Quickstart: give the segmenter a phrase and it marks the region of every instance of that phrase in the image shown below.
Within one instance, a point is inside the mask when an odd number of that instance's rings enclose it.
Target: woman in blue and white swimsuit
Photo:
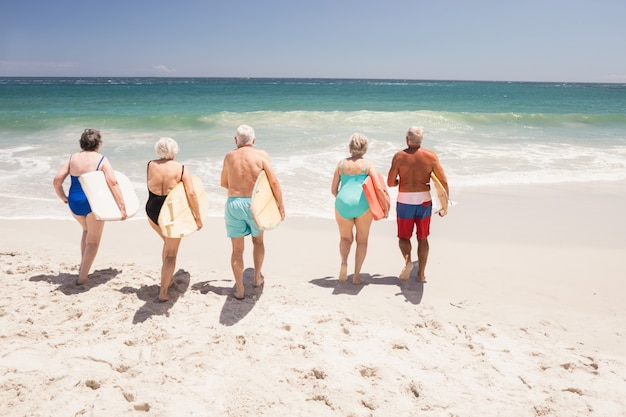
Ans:
[[[340,234],[340,247],[341,265],[338,280],[347,281],[347,260],[352,243],[355,239],[352,229],[356,228],[356,238],[355,265],[353,279],[353,284],[361,284],[360,271],[366,255],[367,249],[369,232],[373,217],[362,186],[368,175],[376,177],[376,170],[372,162],[363,158],[368,146],[368,139],[363,135],[356,133],[351,136],[348,146],[351,156],[340,161],[336,168],[331,187],[332,194],[336,197],[335,204],[335,215]],[[384,214],[387,218],[389,208],[387,207]]]
[[[113,168],[107,158],[99,153],[99,149],[102,144],[101,134],[98,130],[87,129],[82,133],[79,143],[82,151],[72,154],[61,166],[54,178],[53,183],[56,193],[62,201],[68,204],[73,215],[80,224],[83,230],[81,241],[81,260],[77,285],[83,285],[88,283],[88,274],[97,253],[103,230],[104,222],[97,220],[91,209],[90,205],[78,179],[84,173],[99,170],[103,171],[107,182],[113,193],[114,197],[122,215],[122,220],[126,219],[126,209],[121,190],[117,182]],[[71,183],[68,195],[64,192],[63,183],[69,174]]]

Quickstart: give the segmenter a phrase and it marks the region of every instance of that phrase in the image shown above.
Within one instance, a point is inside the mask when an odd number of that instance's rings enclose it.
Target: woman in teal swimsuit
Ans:
[[[79,269],[79,275],[76,285],[88,284],[88,274],[97,254],[105,222],[97,220],[91,208],[86,196],[78,179],[84,173],[99,170],[103,171],[107,182],[113,193],[114,197],[122,215],[122,220],[126,219],[126,210],[121,190],[117,182],[113,168],[107,158],[99,153],[99,149],[102,144],[101,134],[98,130],[87,129],[82,133],[79,143],[82,151],[72,154],[61,166],[54,178],[53,183],[56,193],[62,201],[68,204],[73,215],[80,224],[83,230],[81,241],[81,261]],[[68,175],[72,179],[68,195],[64,194],[63,183]]]
[[[353,279],[353,284],[361,284],[360,271],[366,255],[370,228],[373,218],[363,190],[362,185],[368,175],[373,177],[377,174],[374,165],[363,157],[367,150],[368,140],[364,135],[356,133],[351,136],[349,143],[350,157],[340,161],[335,171],[331,187],[332,194],[336,197],[335,204],[335,215],[340,234],[340,247],[341,265],[338,280],[347,281],[347,260],[352,243],[355,239],[353,231],[356,227],[356,239],[355,265]],[[385,211],[385,218],[388,214],[388,207]]]

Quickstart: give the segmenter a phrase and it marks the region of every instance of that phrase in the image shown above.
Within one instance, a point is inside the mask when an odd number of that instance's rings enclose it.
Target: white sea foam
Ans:
[[[219,182],[223,156],[234,147],[234,135],[237,124],[251,124],[257,132],[257,147],[269,152],[283,187],[288,215],[333,218],[333,198],[329,186],[338,160],[348,156],[347,143],[351,133],[360,132],[369,137],[370,145],[366,155],[385,176],[395,152],[405,147],[404,135],[409,125],[425,126],[424,146],[437,152],[447,174],[452,190],[478,186],[591,181],[620,181],[626,179],[626,142],[623,124],[616,118],[610,118],[605,127],[603,118],[591,122],[586,118],[550,115],[457,113],[428,111],[360,111],[282,111],[220,112],[197,117],[201,125],[165,124],[166,129],[155,128],[143,120],[139,126],[97,126],[102,130],[104,142],[101,152],[108,157],[115,169],[125,173],[131,179],[141,201],[146,199],[145,177],[147,161],[155,158],[153,145],[160,136],[172,136],[178,141],[181,150],[176,158],[202,179],[209,195],[211,216],[221,216],[226,195]],[[0,193],[4,201],[0,208],[0,218],[71,217],[68,209],[56,196],[52,187],[52,178],[60,165],[71,153],[79,150],[78,140],[84,127],[73,122],[63,127],[51,126],[45,131],[14,133],[0,132]],[[146,216],[141,209],[139,217]]]

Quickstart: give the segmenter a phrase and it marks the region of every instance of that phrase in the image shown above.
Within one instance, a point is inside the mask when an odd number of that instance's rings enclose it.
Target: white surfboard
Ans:
[[[164,236],[172,238],[181,238],[191,234],[197,230],[197,225],[187,198],[183,182],[181,180],[172,190],[167,196],[158,216],[158,221],[159,227]],[[196,176],[192,176],[193,187],[198,199],[201,218],[204,219],[207,215],[209,206],[207,193],[200,179]]]
[[[446,215],[449,207],[450,203],[448,196],[443,186],[435,174],[431,172],[431,187],[430,191],[432,200],[432,214],[438,213],[442,217]]]
[[[265,170],[262,170],[257,179],[254,187],[251,199],[251,213],[258,227],[262,230],[271,229],[277,226],[281,221],[281,214],[280,214],[278,202],[274,196],[268,179]]]
[[[88,200],[92,210],[98,220],[110,221],[121,220],[121,213],[110,189],[106,181],[105,175],[103,171],[98,170],[85,173],[79,176],[79,181]],[[127,218],[131,218],[138,212],[139,206],[139,202],[135,191],[128,177],[121,172],[115,171],[115,175],[124,199],[127,214]]]

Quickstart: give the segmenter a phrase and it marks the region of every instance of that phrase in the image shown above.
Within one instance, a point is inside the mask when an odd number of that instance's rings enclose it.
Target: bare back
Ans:
[[[399,186],[399,192],[418,192],[430,190],[430,175],[433,171],[440,180],[446,191],[448,189],[446,177],[435,153],[424,148],[412,146],[396,153],[393,158],[391,167],[388,176],[388,186]]]
[[[162,196],[168,195],[171,190],[182,180],[183,166],[179,162],[172,160],[159,159],[150,161],[147,168],[147,187],[154,194]]]
[[[239,197],[251,197],[255,183],[261,171],[265,169],[270,178],[274,175],[269,162],[269,157],[265,151],[255,149],[250,146],[243,146],[231,151],[225,156],[221,179],[221,185],[228,190],[228,196]]]
[[[96,151],[83,151],[72,154],[69,163],[69,174],[77,177],[88,172],[95,171],[103,157],[103,155]],[[104,168],[101,164],[100,169]]]

